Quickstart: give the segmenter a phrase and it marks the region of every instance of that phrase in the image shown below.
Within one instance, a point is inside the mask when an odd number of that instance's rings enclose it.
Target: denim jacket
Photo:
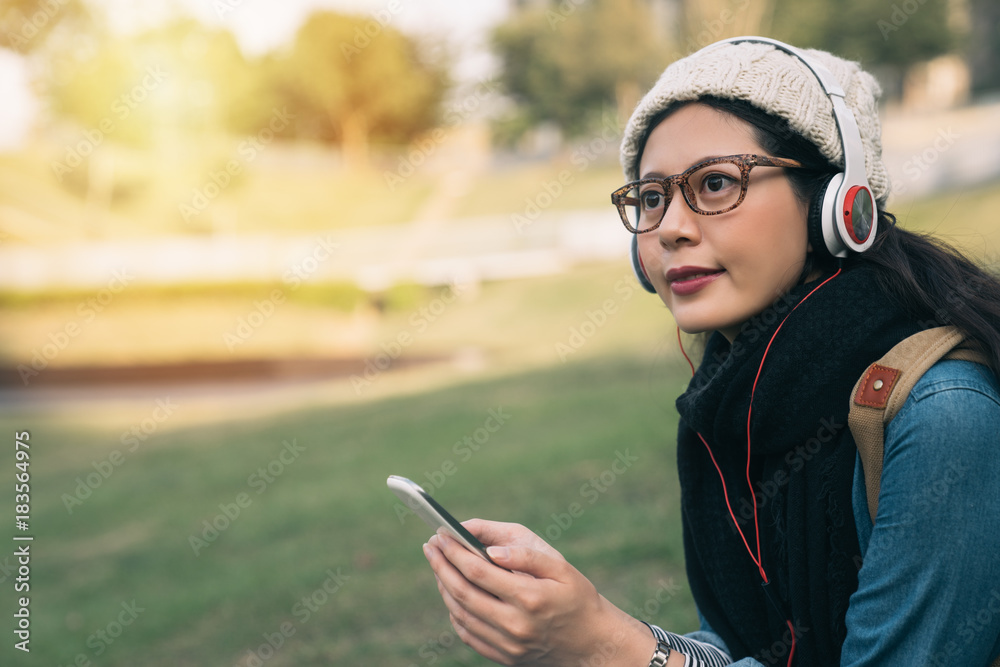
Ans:
[[[923,375],[885,432],[884,460],[876,524],[871,525],[860,458],[856,464],[853,488],[853,509],[863,558],[857,591],[852,595],[846,618],[847,634],[840,663],[845,667],[898,667],[959,665],[963,667],[986,667],[1000,652],[1000,386],[995,376],[980,365],[963,361],[940,361]],[[700,631],[685,636],[689,640],[704,642],[725,651],[725,645],[703,620]],[[732,664],[738,667],[763,667],[764,663],[748,657]],[[774,665],[784,665],[787,658],[775,658]]]

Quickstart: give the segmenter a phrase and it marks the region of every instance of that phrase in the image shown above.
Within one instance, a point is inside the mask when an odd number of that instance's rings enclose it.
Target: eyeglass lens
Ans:
[[[742,184],[741,170],[738,165],[731,163],[720,163],[700,168],[686,175],[687,187],[684,192],[684,196],[690,206],[699,212],[711,213],[723,210],[734,205],[740,199]],[[661,183],[645,183],[629,190],[623,199],[629,222],[636,230],[644,231],[656,226],[660,221],[673,196],[674,185],[666,191]]]

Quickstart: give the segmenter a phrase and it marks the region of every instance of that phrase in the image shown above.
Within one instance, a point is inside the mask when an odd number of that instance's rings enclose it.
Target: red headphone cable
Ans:
[[[705,447],[720,478],[727,508],[735,526],[752,560],[757,567],[762,580],[765,593],[776,607],[780,608],[769,589],[769,581],[762,565],[759,523],[757,509],[756,496],[750,478],[750,466],[751,440],[750,433],[753,401],[757,384],[765,361],[775,338],[790,315],[813,294],[842,272],[839,267],[837,271],[813,289],[795,305],[783,319],[771,337],[766,347],[752,386],[747,422],[747,453],[746,478],[751,495],[754,512],[754,521],[756,544],[756,556],[736,518],[731,506],[723,474],[706,439],[696,431],[699,438]],[[793,623],[786,618],[786,624],[790,630],[791,644],[787,666],[791,666],[796,646],[796,637]],[[677,331],[678,340],[682,354],[691,368],[692,377],[695,373],[694,365],[684,349],[681,337],[681,331],[678,324]]]

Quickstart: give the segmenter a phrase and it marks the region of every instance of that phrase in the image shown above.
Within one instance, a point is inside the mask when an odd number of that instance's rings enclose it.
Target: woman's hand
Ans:
[[[451,622],[462,641],[485,657],[504,665],[537,665],[575,667],[594,665],[641,667],[647,665],[657,642],[645,625],[621,611],[599,594],[589,580],[567,562],[558,551],[522,525],[476,520],[464,522],[465,527],[487,546],[490,555],[499,567],[491,565],[443,533],[433,536],[423,548],[436,576],[439,590],[450,613]]]

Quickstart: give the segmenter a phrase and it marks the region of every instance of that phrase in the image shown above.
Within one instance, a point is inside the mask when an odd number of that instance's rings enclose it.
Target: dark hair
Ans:
[[[962,331],[973,345],[985,353],[995,374],[1000,375],[1000,280],[975,264],[958,250],[940,239],[898,228],[894,215],[884,210],[884,201],[879,201],[877,237],[869,250],[841,260],[845,268],[865,264],[875,268],[880,287],[899,301],[902,306],[926,328],[951,324]],[[809,207],[831,174],[840,171],[820,153],[818,147],[792,128],[786,120],[772,115],[745,101],[703,96],[697,102],[739,118],[753,127],[755,140],[769,155],[798,160],[808,169],[787,170],[786,174],[797,197]],[[834,270],[838,260],[813,252],[807,258],[802,278],[819,268],[825,272]],[[694,102],[681,102],[669,106],[652,119],[639,147],[640,157],[650,133],[662,120],[682,106]]]

